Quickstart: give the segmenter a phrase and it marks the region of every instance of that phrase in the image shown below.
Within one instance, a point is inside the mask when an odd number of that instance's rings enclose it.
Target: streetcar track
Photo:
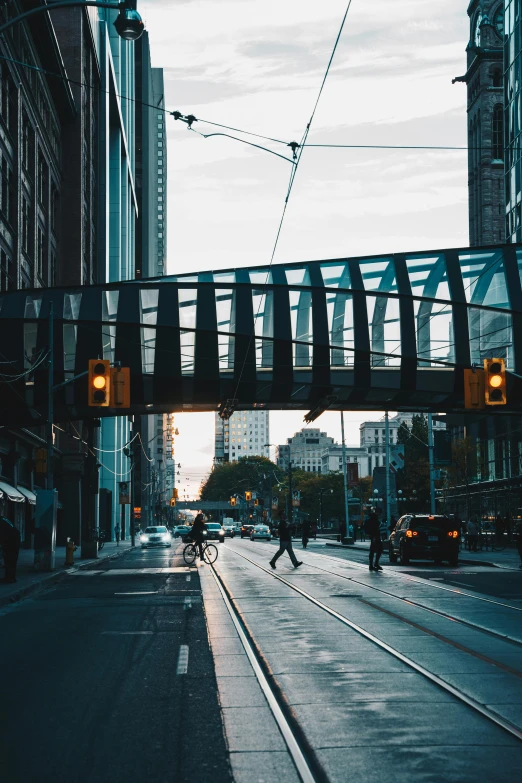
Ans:
[[[300,726],[292,714],[287,715],[282,708],[285,704],[284,696],[271,677],[270,681],[262,667],[255,649],[255,645],[244,625],[237,610],[234,600],[230,597],[224,581],[215,568],[215,564],[211,564],[210,568],[220,593],[234,625],[237,633],[274,718],[278,726],[302,783],[326,783],[327,778]]]
[[[440,677],[427,669],[359,625],[325,604],[304,590],[278,574],[237,551],[226,546],[232,553],[244,559],[252,565],[279,581],[331,616],[350,628],[414,670],[477,712],[483,717],[492,722],[522,742],[522,729],[450,684]]]

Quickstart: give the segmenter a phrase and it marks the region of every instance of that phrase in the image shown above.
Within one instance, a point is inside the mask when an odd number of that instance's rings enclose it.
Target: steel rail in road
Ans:
[[[325,777],[315,774],[298,739],[284,714],[265,674],[260,665],[253,647],[245,632],[241,621],[225,589],[223,581],[212,564],[211,570],[219,590],[253,670],[284,740],[302,783],[317,783]]]
[[[437,589],[449,592],[499,606],[503,608],[507,608],[518,612],[522,612],[522,607],[516,606],[473,594],[457,588],[444,586],[425,579],[408,574],[401,573],[400,571],[392,571],[393,575],[406,580],[414,582]],[[346,563],[347,561],[328,555],[324,555],[319,553],[314,552],[306,554],[316,555],[340,563]],[[357,561],[348,561],[361,570],[367,570],[367,566]],[[480,563],[476,565],[480,568]],[[359,553],[364,554],[361,550]]]
[[[235,554],[282,583],[320,609],[350,628],[414,670],[469,707],[486,719],[498,726],[517,739],[522,742],[522,729],[494,712],[471,697],[460,691],[437,675],[433,673],[359,625],[325,604],[301,588],[293,584],[284,578],[230,547],[225,547]]]

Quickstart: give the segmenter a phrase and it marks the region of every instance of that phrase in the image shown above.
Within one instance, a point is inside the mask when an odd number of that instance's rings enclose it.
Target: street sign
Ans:
[[[119,505],[125,505],[130,504],[130,482],[119,482]]]
[[[390,450],[390,466],[391,470],[395,473],[399,470],[403,469],[405,464],[404,455],[404,445],[403,444],[392,447]]]

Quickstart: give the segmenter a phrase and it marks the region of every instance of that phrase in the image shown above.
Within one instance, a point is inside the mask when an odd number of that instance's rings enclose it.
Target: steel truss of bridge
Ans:
[[[522,245],[497,246],[326,260],[175,275],[159,278],[80,287],[23,290],[0,293],[0,418],[3,423],[29,425],[45,421],[47,379],[43,358],[47,347],[49,302],[54,304],[54,382],[56,386],[86,371],[89,358],[105,358],[131,368],[131,406],[124,414],[216,410],[225,400],[236,400],[235,408],[299,409],[316,415],[324,409],[462,411],[463,407],[463,370],[492,356],[504,358],[509,372],[507,413],[522,410],[521,382],[514,373],[522,376]],[[55,392],[55,421],[115,415],[114,409],[87,407],[87,382],[84,377]]]

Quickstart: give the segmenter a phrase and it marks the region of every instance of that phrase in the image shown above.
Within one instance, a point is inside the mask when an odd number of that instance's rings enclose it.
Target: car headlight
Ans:
[[[170,535],[168,534],[164,534],[163,536],[163,540],[165,541],[169,541],[170,537]]]
[[[141,537],[141,541],[146,542],[149,540],[149,536],[147,535],[142,534]]]

